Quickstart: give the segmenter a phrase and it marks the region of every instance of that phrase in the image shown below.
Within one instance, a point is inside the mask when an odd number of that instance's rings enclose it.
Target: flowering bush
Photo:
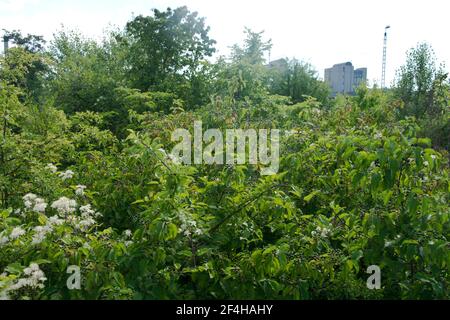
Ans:
[[[14,298],[18,299],[37,298],[58,298],[79,297],[79,293],[68,291],[66,284],[65,268],[70,265],[81,265],[91,272],[86,275],[88,282],[87,287],[95,287],[100,278],[106,275],[98,276],[97,272],[103,260],[96,259],[96,255],[105,255],[112,252],[121,255],[125,254],[128,246],[132,244],[130,231],[126,231],[126,236],[119,237],[110,229],[100,229],[97,219],[102,217],[101,213],[95,211],[88,202],[84,192],[80,193],[80,189],[84,191],[86,187],[77,186],[74,195],[77,199],[72,199],[65,196],[59,197],[48,206],[45,200],[32,193],[23,196],[23,207],[19,209],[2,211],[0,215],[0,245],[1,249],[0,260],[6,267],[0,278],[0,295],[3,299]],[[108,295],[115,297],[127,296],[126,290],[119,291],[125,286],[120,281],[120,277],[110,269],[111,275],[121,284],[117,288],[108,288]],[[96,296],[92,291],[89,296],[97,298],[101,297],[100,292]],[[110,267],[114,260],[107,259]],[[59,175],[64,181],[66,176]],[[51,288],[45,285],[51,283]]]
[[[43,123],[30,125],[21,119],[26,111],[12,88],[3,86],[0,90],[0,103],[13,111],[8,117],[5,142],[0,146],[0,216],[0,299],[266,299],[383,299],[449,298],[449,266],[450,190],[447,153],[431,149],[429,139],[419,137],[417,121],[411,117],[397,122],[393,105],[380,98],[369,106],[365,100],[337,98],[333,107],[323,108],[314,98],[288,107],[286,100],[266,95],[243,101],[229,97],[213,100],[195,112],[179,110],[169,115],[152,113],[132,114],[127,139],[107,138],[113,135],[95,126],[96,113],[78,114],[60,121],[46,131],[36,131],[36,127],[47,128]],[[280,141],[280,169],[278,174],[261,177],[258,165],[185,165],[167,152],[174,145],[169,136],[174,128],[184,128],[196,118],[203,120],[205,127],[280,128],[285,132]],[[366,269],[375,265],[381,269],[381,289],[368,289]],[[41,117],[54,118],[56,111],[43,111]],[[79,275],[80,286],[74,285]]]

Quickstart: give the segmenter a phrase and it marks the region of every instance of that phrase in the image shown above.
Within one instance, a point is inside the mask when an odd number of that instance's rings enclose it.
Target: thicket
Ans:
[[[296,60],[287,60],[285,68],[269,67],[263,57],[272,44],[262,34],[247,29],[244,44],[234,46],[231,55],[211,63],[215,43],[203,18],[183,7],[134,18],[121,30],[110,31],[100,43],[63,29],[47,46],[41,37],[11,32],[9,36],[14,45],[0,61],[0,298],[21,299],[254,299],[448,299],[450,267],[449,241],[450,187],[448,164],[449,114],[449,83],[444,68],[436,69],[429,46],[423,44],[412,50],[391,91],[361,86],[355,96],[340,96],[330,101],[326,85],[320,81],[312,67]],[[172,148],[171,134],[176,127],[192,130],[194,120],[202,120],[204,128],[274,128],[282,130],[279,174],[262,176],[258,165],[183,165],[167,155]],[[368,290],[366,268],[372,264],[381,267],[381,290]],[[82,275],[81,289],[67,289],[67,267],[72,265],[80,266]]]

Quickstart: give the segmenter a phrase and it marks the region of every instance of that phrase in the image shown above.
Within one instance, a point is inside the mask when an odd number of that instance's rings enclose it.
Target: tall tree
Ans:
[[[4,31],[4,37],[10,41],[18,46],[22,47],[28,51],[28,52],[35,53],[44,51],[44,47],[46,42],[42,36],[35,35],[31,34],[24,35],[18,30],[14,30],[10,31],[6,30],[2,30]]]
[[[5,30],[4,37],[13,45],[5,56],[0,61],[0,80],[6,81],[9,84],[13,85],[22,89],[24,93],[37,102],[43,95],[44,85],[45,79],[48,75],[50,71],[50,61],[45,51],[45,41],[42,36],[28,34],[23,36],[19,30],[10,31]]]
[[[177,93],[183,97],[189,94],[183,91],[183,87],[189,86],[189,80],[195,79],[200,72],[203,60],[213,54],[215,41],[208,36],[209,28],[205,24],[205,19],[198,16],[197,12],[191,12],[185,7],[180,7],[174,10],[168,8],[165,12],[154,9],[152,17],[139,15],[127,23],[124,34],[117,36],[127,48],[126,64],[129,68],[127,74],[133,87],[145,91],[149,90],[156,91],[168,91]]]
[[[326,103],[329,96],[329,88],[323,81],[319,80],[317,72],[310,64],[294,59],[293,60],[281,59],[270,64],[269,63],[270,78],[269,87],[271,92],[276,94],[288,96],[292,99],[293,102],[303,102],[308,95],[315,98],[322,103]]]
[[[394,89],[395,94],[403,101],[405,105],[402,113],[406,115],[413,115],[420,118],[426,114],[438,113],[447,105],[448,101],[442,101],[442,97],[447,95],[448,85],[447,80],[448,74],[444,71],[443,66],[437,67],[436,62],[435,54],[431,46],[425,43],[421,43],[415,48],[408,50],[406,64],[402,66],[398,72]]]
[[[114,58],[104,43],[98,43],[92,40],[83,38],[79,33],[71,31],[62,30],[55,35],[50,47],[51,54],[55,62],[55,74],[52,83],[52,88],[56,104],[68,113],[91,110],[92,111],[109,111],[114,107],[113,92],[120,78],[120,70],[114,62]]]
[[[264,31],[255,32],[250,29],[246,27],[244,30],[246,37],[243,46],[236,44],[232,47],[232,52],[231,56],[233,61],[238,62],[245,62],[254,65],[263,65],[266,61],[264,57],[265,53],[271,50],[272,46],[271,39],[264,41],[263,38]]]
[[[267,52],[271,49],[271,40],[263,40],[264,31],[259,32],[255,32],[246,27],[244,31],[245,37],[242,44],[236,44],[231,47],[231,53],[228,61],[223,58],[218,61],[217,66],[219,71],[215,85],[215,91],[220,95],[227,95],[236,100],[248,99],[246,98],[261,100],[267,92],[267,69],[264,64],[266,61],[264,57]]]

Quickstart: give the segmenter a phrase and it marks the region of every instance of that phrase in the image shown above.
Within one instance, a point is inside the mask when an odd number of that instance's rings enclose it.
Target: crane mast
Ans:
[[[384,38],[383,52],[382,65],[382,71],[381,84],[381,88],[383,89],[385,88],[386,72],[386,60],[387,42],[387,31],[390,27],[391,26],[387,26],[385,27]]]

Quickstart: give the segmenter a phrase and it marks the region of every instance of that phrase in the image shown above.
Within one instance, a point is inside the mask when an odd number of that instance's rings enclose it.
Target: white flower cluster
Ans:
[[[61,197],[61,198],[57,200],[52,203],[51,208],[57,210],[60,215],[64,216],[75,212],[77,204],[75,200],[67,198],[68,197]]]
[[[373,138],[379,140],[383,138],[383,134],[380,132],[376,132],[378,133],[374,134]]]
[[[55,225],[61,225],[65,222],[56,215],[49,218],[44,226],[37,226],[32,230],[35,232],[32,238],[32,244],[39,244],[46,238],[47,234],[52,232]]]
[[[102,216],[101,214],[92,209],[90,204],[79,207],[80,216],[73,215],[77,209],[77,203],[75,200],[64,197],[61,198],[53,202],[51,207],[57,211],[59,215],[55,215],[47,219],[46,224],[42,226],[37,226],[33,228],[34,233],[32,237],[31,244],[39,244],[43,241],[49,233],[53,232],[54,226],[61,225],[66,222],[70,223],[76,228],[85,232],[92,226],[96,224],[95,218]],[[29,210],[32,210],[39,213],[44,213],[47,207],[47,203],[36,195],[31,193],[29,193],[23,197],[25,207]],[[26,233],[26,231],[20,227],[15,227],[8,236],[4,232],[0,233],[0,247],[13,240],[17,239]],[[22,214],[22,210],[15,210],[14,213],[19,215]],[[79,185],[78,188],[83,190],[87,187]]]
[[[35,234],[33,238],[33,244],[37,244],[43,241],[48,233],[52,231],[54,225],[59,225],[65,222],[65,221],[71,224],[79,230],[86,231],[92,226],[96,224],[95,218],[102,216],[100,213],[93,210],[90,204],[79,207],[80,216],[73,215],[77,210],[77,201],[66,197],[62,197],[52,203],[50,207],[57,211],[60,217],[65,218],[65,220],[61,219],[57,216],[49,218],[46,225],[35,227]],[[86,187],[80,185],[76,188],[84,191]]]
[[[26,233],[25,230],[20,227],[14,227],[9,235],[9,236],[0,235],[0,247],[6,244],[11,240],[11,241],[17,239]]]
[[[35,233],[32,238],[32,244],[38,244],[42,242],[45,238],[47,234],[53,230],[50,226],[46,225],[44,226],[37,226],[33,229]]]
[[[311,110],[310,108],[310,112],[314,115],[321,115],[321,113],[322,113],[320,109],[316,108],[312,108]]]
[[[15,227],[12,231],[9,237],[13,240],[16,239],[25,234],[25,230],[24,230],[20,227]]]
[[[74,174],[75,173],[71,170],[67,170],[64,172],[60,172],[59,175],[60,176],[62,180],[67,180],[72,178]]]
[[[102,216],[102,214],[93,210],[90,204],[86,204],[88,205],[82,206],[79,209],[80,213],[80,217],[72,214],[66,217],[66,221],[71,224],[76,228],[84,232],[88,231],[88,229],[92,226],[96,224],[96,220],[93,218]]]
[[[0,247],[3,246],[9,242],[9,238],[10,237],[1,235],[0,238]]]
[[[49,163],[48,165],[47,163],[46,169],[50,170],[52,173],[56,173],[58,169],[57,168],[53,163]]]
[[[24,287],[39,288],[41,289],[45,287],[43,283],[47,280],[43,271],[39,269],[39,265],[35,263],[31,263],[29,267],[25,268],[23,272],[27,277],[18,279],[15,284],[14,284],[8,288],[8,291],[14,290],[18,290]]]
[[[76,187],[75,194],[78,196],[84,196],[84,191],[86,188],[86,186],[84,185],[77,185]]]
[[[102,216],[101,214],[92,209],[90,204],[86,204],[88,205],[82,206],[79,208],[81,215],[81,220],[77,217],[72,217],[72,221],[78,229],[83,230],[81,231],[86,231],[92,226],[97,223],[96,222],[95,217],[99,217]]]
[[[47,279],[43,271],[39,267],[39,265],[35,263],[31,263],[28,267],[23,270],[24,277],[18,279],[13,281],[12,284],[3,289],[0,293],[0,300],[10,300],[10,292],[18,291],[23,288],[40,289],[44,289],[44,283]],[[7,273],[4,273],[0,276],[7,277]]]
[[[311,232],[311,235],[314,237],[318,235],[323,238],[327,238],[331,232],[331,229],[324,227],[325,228],[321,228],[319,225],[315,230]]]
[[[127,230],[124,231],[123,234],[126,239],[130,239],[132,236],[132,231],[127,229]],[[130,240],[126,240],[124,243],[126,247],[127,247],[133,244],[134,242]]]
[[[36,195],[32,193],[28,193],[23,197],[25,209],[31,210],[38,213],[44,213],[47,207],[47,203],[41,198],[37,197]]]
[[[130,230],[126,230],[124,231],[124,235],[126,238],[130,238],[132,235],[132,231]]]
[[[198,236],[203,234],[203,230],[197,227],[197,222],[190,217],[188,217],[188,215],[184,213],[179,213],[179,217],[181,221],[180,231],[186,236],[190,236],[193,234]]]

